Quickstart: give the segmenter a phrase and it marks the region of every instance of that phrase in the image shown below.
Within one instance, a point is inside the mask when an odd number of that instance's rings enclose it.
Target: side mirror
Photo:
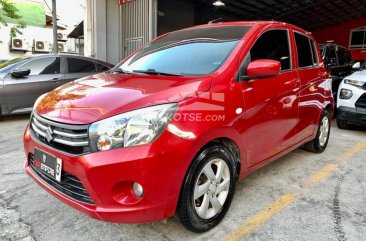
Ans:
[[[356,69],[356,70],[360,69],[361,65],[360,66],[360,62],[357,62],[353,64],[352,69]]]
[[[260,59],[254,61],[249,64],[246,71],[247,75],[247,79],[257,79],[274,77],[278,75],[279,75],[281,68],[281,64],[279,61],[266,59]]]
[[[30,74],[30,70],[28,69],[16,69],[18,70],[14,70],[10,72],[11,76],[17,78],[28,76]]]

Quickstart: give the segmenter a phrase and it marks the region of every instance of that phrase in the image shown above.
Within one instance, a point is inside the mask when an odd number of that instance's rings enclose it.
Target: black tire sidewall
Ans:
[[[215,145],[206,148],[197,156],[190,167],[185,179],[181,192],[179,205],[178,206],[178,214],[184,226],[190,230],[196,232],[204,232],[214,227],[223,219],[229,208],[232,200],[235,189],[236,178],[236,164],[232,155],[226,147],[219,145]],[[229,192],[223,207],[221,211],[213,217],[209,219],[203,219],[199,217],[195,210],[193,196],[195,185],[198,178],[202,170],[206,164],[216,158],[220,158],[227,163],[230,173],[230,183]]]

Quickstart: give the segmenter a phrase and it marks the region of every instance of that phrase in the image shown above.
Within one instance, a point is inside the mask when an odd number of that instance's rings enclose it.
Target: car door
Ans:
[[[47,57],[41,57],[34,59],[16,68],[19,69],[29,69],[31,73],[27,76],[19,78],[13,77],[10,73],[5,76],[3,92],[4,98],[7,108],[10,112],[17,110],[28,108],[31,108],[36,100],[39,96],[54,89],[62,84],[63,75],[61,72],[61,64],[60,57],[54,56]]]
[[[318,125],[318,116],[321,111],[324,96],[326,96],[325,92],[329,91],[330,87],[325,85],[329,82],[325,81],[329,76],[325,71],[324,67],[319,64],[320,57],[315,47],[314,41],[308,36],[302,33],[294,32],[294,37],[296,45],[297,59],[298,72],[301,82],[299,101],[299,115],[297,129],[297,133],[295,139],[296,143],[312,136],[317,131]]]
[[[96,72],[96,66],[94,62],[82,58],[72,57],[67,57],[66,60],[66,65],[65,82],[68,82],[91,75],[95,74]]]
[[[281,62],[281,71],[279,75],[271,78],[248,80],[241,81],[242,92],[245,103],[246,118],[247,158],[249,166],[255,165],[272,157],[293,145],[292,137],[294,136],[297,117],[297,107],[298,103],[297,94],[297,89],[300,83],[296,70],[293,69],[291,45],[290,46],[289,31],[286,29],[269,29],[262,34],[254,44],[245,59],[243,64],[245,69],[250,62],[258,59],[269,59],[276,60]]]

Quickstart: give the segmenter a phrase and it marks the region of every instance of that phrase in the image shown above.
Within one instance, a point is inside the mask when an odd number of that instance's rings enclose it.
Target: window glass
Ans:
[[[361,45],[365,44],[365,35],[364,37],[365,31],[363,30],[359,31],[355,31],[351,33],[351,46],[363,46]]]
[[[299,67],[308,67],[313,66],[313,57],[310,43],[309,38],[304,35],[297,33],[295,33],[295,39],[297,48],[298,56]]]
[[[353,59],[351,54],[347,49],[346,54],[346,59],[347,63],[350,63],[348,64],[352,63]]]
[[[346,53],[345,49],[343,48],[338,47],[337,49],[338,63],[340,66],[345,65],[347,64]]]
[[[194,75],[207,75],[218,69],[226,60],[243,37],[251,27],[249,26],[221,26],[219,27],[205,27],[193,29],[183,30],[171,33],[152,42],[147,45],[123,63],[119,68],[124,71],[133,72],[149,72],[185,75],[189,76]]]
[[[315,45],[313,41],[314,40],[309,39],[310,41],[311,48],[312,52],[313,62],[315,66],[317,66],[319,62],[316,49]]]
[[[68,67],[68,73],[83,73],[96,72],[96,69],[94,63],[86,60],[74,58],[69,58],[67,59]]]
[[[23,69],[29,69],[30,71],[30,75],[52,74],[59,74],[60,72],[60,58],[58,57],[48,57],[44,58],[40,58],[32,61],[20,67]]]
[[[281,62],[281,70],[287,70],[291,68],[291,61],[289,48],[289,44],[287,30],[272,30],[268,31],[261,35],[252,48],[250,52],[251,61],[262,59],[267,59],[276,60]]]
[[[337,61],[336,52],[336,48],[334,47],[332,48],[330,48],[329,51],[327,62],[328,63],[333,66],[337,66],[338,65]]]
[[[96,66],[97,64],[97,71],[99,72],[103,72],[109,70],[109,67],[102,65],[97,63]]]

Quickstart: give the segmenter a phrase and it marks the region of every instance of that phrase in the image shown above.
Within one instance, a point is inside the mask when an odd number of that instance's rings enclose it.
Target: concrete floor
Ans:
[[[113,224],[93,220],[58,201],[41,188],[24,173],[25,156],[23,152],[22,139],[23,130],[29,119],[28,115],[0,118],[0,240],[89,240],[228,240],[318,240],[366,240],[366,129],[347,131],[338,129],[333,122],[330,141],[327,150],[322,154],[315,154],[299,149],[255,172],[238,184],[232,205],[225,219],[215,229],[203,234],[195,234],[185,230],[175,218],[169,219],[166,224],[161,222],[136,225]]]

